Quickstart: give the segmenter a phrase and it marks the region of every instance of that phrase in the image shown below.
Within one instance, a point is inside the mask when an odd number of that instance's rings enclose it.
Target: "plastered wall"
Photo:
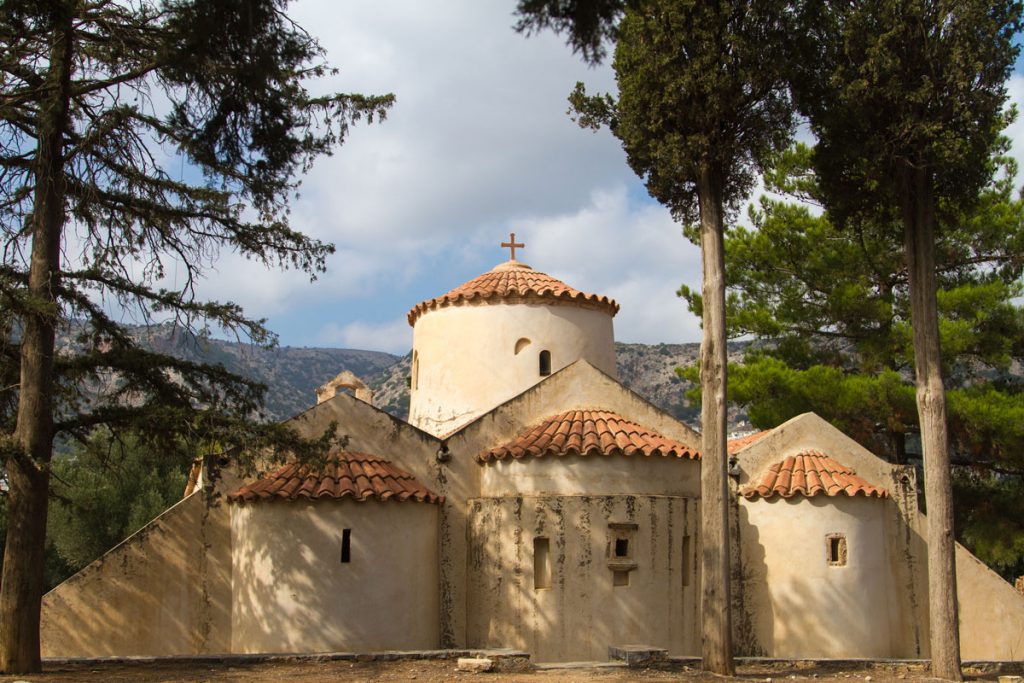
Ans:
[[[963,660],[1024,660],[1024,596],[1019,593],[1007,582],[992,571],[962,546],[956,545],[957,588],[960,622],[961,652]]]
[[[232,531],[234,535],[231,650],[238,653],[358,651],[434,649],[439,647],[437,506],[426,503],[370,500],[362,502],[346,500],[278,501],[233,504]],[[350,530],[348,563],[340,561],[344,529]]]
[[[135,534],[44,596],[41,623],[42,653],[44,657],[105,656],[153,656],[226,652],[230,649],[231,581],[231,538],[228,506],[216,498],[207,506],[201,489],[172,507]]]
[[[481,498],[470,500],[469,613],[470,647],[500,646],[530,650],[536,662],[606,660],[608,646],[641,643],[669,649],[672,654],[696,654],[699,649],[696,632],[696,552],[697,506],[695,500],[668,496],[519,496],[496,498]],[[538,588],[535,549],[535,538],[548,539],[547,586]],[[628,534],[628,558],[614,558],[616,534]],[[629,585],[616,585],[614,566],[623,569]],[[633,524],[635,530],[614,528]]]
[[[447,497],[440,521],[442,642],[461,647],[476,641],[475,626],[469,626],[469,612],[476,609],[468,591],[467,549],[469,500],[481,496],[482,476],[494,477],[487,484],[488,495],[506,495],[519,485],[519,473],[532,464],[541,463],[533,472],[542,475],[546,469],[555,477],[563,478],[556,470],[563,459],[544,464],[543,459],[507,465],[514,474],[507,476],[498,473],[504,466],[490,470],[477,462],[474,457],[483,450],[505,443],[533,424],[569,409],[591,407],[606,408],[664,435],[689,444],[699,443],[695,432],[624,387],[611,377],[584,361],[578,361],[471,422],[444,442],[448,460],[436,466],[434,477],[422,481]],[[586,484],[574,476],[567,477],[575,488],[554,489],[563,492],[599,493],[599,490],[581,488],[595,483],[603,470],[599,467],[589,471],[580,470],[592,478]],[[695,483],[696,462],[678,460],[681,490]],[[638,474],[644,467],[639,459],[632,463],[608,461],[622,479]],[[632,485],[621,480],[611,492],[620,493]],[[677,484],[661,480],[658,491],[670,490]],[[613,478],[604,477],[606,486],[614,486]],[[529,490],[530,484],[525,478],[521,484]]]
[[[614,378],[616,371],[612,317],[605,310],[569,305],[526,303],[477,304],[448,306],[426,312],[416,321],[413,340],[414,368],[410,398],[410,423],[438,436],[448,433],[493,407],[515,396],[540,381],[539,355],[542,350],[550,351],[551,372],[555,372],[579,359],[585,359]]]
[[[884,658],[912,655],[899,651],[893,642],[890,603],[901,601],[891,564],[884,529],[885,500],[821,496],[741,500],[739,509],[743,539],[744,594],[756,630],[759,654],[787,658]],[[841,535],[846,548],[844,564],[829,564],[829,537]]]

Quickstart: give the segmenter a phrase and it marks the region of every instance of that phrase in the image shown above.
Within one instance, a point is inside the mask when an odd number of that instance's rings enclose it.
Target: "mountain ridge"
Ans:
[[[195,335],[171,324],[132,328],[131,335],[152,350],[192,361],[222,364],[229,371],[266,384],[268,388],[265,405],[267,417],[284,421],[316,404],[315,389],[345,370],[353,372],[374,391],[374,405],[402,419],[407,419],[411,352],[402,356],[385,352],[327,347],[284,346],[265,348],[241,342],[223,340]],[[699,407],[690,403],[684,396],[692,384],[678,377],[674,368],[695,364],[699,357],[699,343],[665,344],[615,343],[619,379],[627,387],[666,412],[694,427],[699,424]],[[730,413],[730,432],[750,429],[743,411],[732,409]],[[740,361],[749,342],[730,342],[729,361]]]

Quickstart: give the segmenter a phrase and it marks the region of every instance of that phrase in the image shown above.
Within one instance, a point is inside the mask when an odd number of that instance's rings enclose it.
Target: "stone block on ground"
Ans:
[[[1004,675],[998,677],[998,683],[1024,683],[1024,677],[1015,675]]]
[[[494,664],[493,660],[486,658],[459,658],[457,661],[457,669],[460,671],[472,672],[477,673],[491,671]]]
[[[610,660],[625,661],[629,668],[640,668],[663,662],[667,659],[667,650],[647,645],[608,646],[608,656]]]

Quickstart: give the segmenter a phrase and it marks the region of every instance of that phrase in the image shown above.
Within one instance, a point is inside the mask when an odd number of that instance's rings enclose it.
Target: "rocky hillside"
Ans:
[[[276,419],[286,419],[316,404],[315,389],[346,369],[363,378],[375,376],[399,361],[400,357],[383,352],[347,349],[304,347],[284,347],[265,349],[246,344],[198,337],[172,325],[159,325],[151,327],[132,329],[132,334],[146,346],[156,351],[188,360],[222,364],[231,372],[261,381],[268,386],[266,406],[269,417]]]
[[[699,357],[699,344],[620,344],[616,344],[617,368],[620,380],[629,388],[672,415],[694,427],[699,424],[699,408],[686,401],[684,392],[692,386],[678,377],[674,369],[696,364]],[[400,361],[369,380],[368,384],[375,390],[375,404],[392,414],[404,418],[408,416],[409,382],[411,355],[407,355]],[[742,431],[750,428],[744,413],[733,410],[730,414],[730,431]],[[729,344],[729,360],[736,362],[741,359],[747,344],[743,342]]]
[[[223,364],[228,370],[260,381],[268,385],[266,409],[271,418],[286,419],[314,405],[316,388],[346,369],[364,380],[374,391],[374,405],[405,420],[408,412],[411,353],[401,357],[383,352],[346,349],[305,347],[283,347],[267,350],[240,343],[200,338],[168,324],[147,328],[139,328],[133,332],[146,346],[158,351],[190,360]],[[618,375],[627,387],[676,417],[694,426],[699,423],[699,409],[686,400],[684,394],[691,386],[676,375],[675,368],[697,364],[700,344],[616,344]],[[749,429],[745,415],[734,411],[730,415],[730,431]],[[741,359],[746,343],[730,343],[729,355],[731,362]]]

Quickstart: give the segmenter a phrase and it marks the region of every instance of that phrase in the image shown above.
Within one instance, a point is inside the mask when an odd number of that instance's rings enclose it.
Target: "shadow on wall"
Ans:
[[[739,548],[738,556],[731,559],[734,572],[733,592],[733,633],[734,647],[738,656],[770,656],[775,650],[774,622],[775,618],[774,606],[769,593],[765,547],[760,542],[760,537],[757,527],[750,522],[748,508],[739,502],[736,506],[735,547]]]
[[[232,650],[236,652],[313,652],[435,648],[439,646],[438,619],[437,507],[428,503],[344,499],[312,501],[267,501],[233,504],[234,570],[232,625]]]
[[[747,589],[762,645],[771,657],[873,658],[898,656],[892,637],[892,613],[901,609],[903,598],[895,593],[893,561],[884,532],[885,501],[872,499],[840,497],[758,499],[740,505],[744,523],[744,568],[750,580]]]
[[[230,645],[230,531],[227,506],[221,499],[213,499],[210,506],[205,505],[204,492],[199,490],[172,507],[116,547],[44,596],[41,615],[42,654],[46,657],[97,656],[155,656],[228,652]]]
[[[539,495],[471,499],[469,504],[468,621],[470,647],[514,647],[530,651],[535,661],[606,660],[608,646],[641,643],[669,649],[673,654],[691,654],[696,652],[694,587],[697,583],[695,555],[696,500],[671,496],[567,496]]]

